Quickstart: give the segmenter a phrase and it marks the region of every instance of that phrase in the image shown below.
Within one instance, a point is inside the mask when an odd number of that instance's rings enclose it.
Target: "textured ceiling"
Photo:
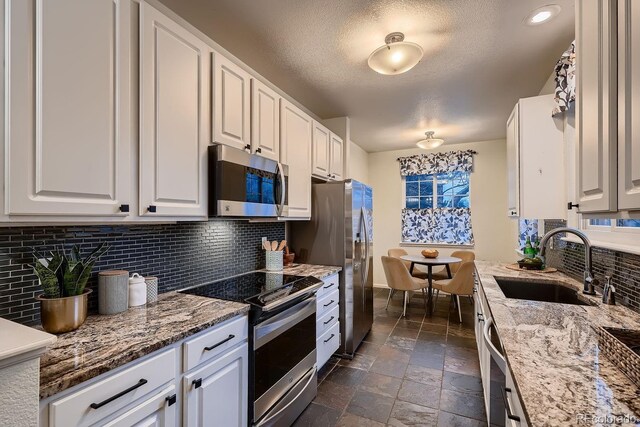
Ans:
[[[554,20],[539,26],[525,26],[522,21],[530,11],[547,4],[549,0],[329,0],[160,0],[165,4],[319,116],[325,118],[347,115],[351,118],[351,139],[369,152],[412,147],[426,130],[433,130],[449,144],[504,138],[506,118],[518,98],[537,95],[550,74],[556,61],[572,40],[574,23],[574,0],[552,0],[563,8]],[[379,75],[367,67],[367,58],[371,51],[383,44],[385,35],[394,31],[405,32],[406,40],[420,44],[425,52],[423,60],[408,73],[396,76]]]

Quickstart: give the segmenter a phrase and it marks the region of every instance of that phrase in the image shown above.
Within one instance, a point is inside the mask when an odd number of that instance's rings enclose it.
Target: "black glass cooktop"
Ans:
[[[295,298],[297,294],[303,294],[318,288],[323,282],[311,276],[297,276],[278,273],[260,272],[254,272],[216,281],[205,285],[179,291],[183,293],[238,302],[245,302],[263,308],[270,305],[277,304],[278,302]]]

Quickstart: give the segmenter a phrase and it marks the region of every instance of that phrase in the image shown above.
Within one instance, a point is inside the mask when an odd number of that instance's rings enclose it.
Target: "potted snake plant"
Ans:
[[[80,248],[75,244],[68,255],[63,248],[50,251],[48,257],[33,249],[33,255],[36,261],[31,265],[43,289],[43,293],[35,298],[40,301],[41,322],[44,330],[51,333],[60,333],[72,331],[80,327],[86,319],[88,308],[88,296],[92,291],[86,287],[95,263],[110,247],[105,242],[91,252],[86,258],[82,259],[80,253]]]

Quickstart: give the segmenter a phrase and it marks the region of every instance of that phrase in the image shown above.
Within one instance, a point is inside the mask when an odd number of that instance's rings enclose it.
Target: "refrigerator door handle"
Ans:
[[[367,227],[366,211],[363,206],[361,209],[361,219],[363,226],[364,235],[365,255],[364,254],[365,259],[364,266],[362,274],[362,281],[363,289],[365,288],[368,279],[369,269],[369,239]],[[364,298],[364,291],[363,293],[363,300]]]

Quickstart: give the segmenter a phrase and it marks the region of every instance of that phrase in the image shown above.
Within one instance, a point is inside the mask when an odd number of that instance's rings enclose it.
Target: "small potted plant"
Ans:
[[[33,254],[36,261],[31,266],[38,277],[44,292],[35,298],[40,302],[41,323],[45,331],[52,333],[59,333],[68,332],[76,329],[82,325],[86,319],[88,307],[88,296],[92,290],[85,288],[95,263],[109,248],[107,244],[103,243],[89,254],[85,259],[81,259],[79,247],[75,244],[67,257],[64,248],[50,252],[48,257],[41,254],[34,249]]]

